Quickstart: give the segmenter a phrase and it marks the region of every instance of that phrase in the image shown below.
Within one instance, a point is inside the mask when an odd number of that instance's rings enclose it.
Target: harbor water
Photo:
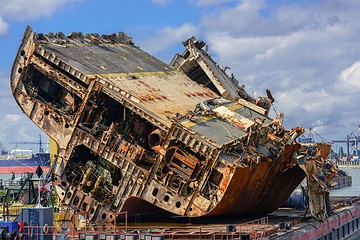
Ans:
[[[352,186],[350,187],[346,187],[339,189],[332,190],[330,193],[331,196],[360,196],[360,168],[355,168],[341,167],[341,169],[348,173],[351,177],[352,175]]]

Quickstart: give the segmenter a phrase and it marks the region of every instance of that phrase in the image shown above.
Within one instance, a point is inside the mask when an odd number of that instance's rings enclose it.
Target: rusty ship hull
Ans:
[[[293,191],[306,176],[300,168],[296,167],[282,171],[284,168],[274,166],[270,163],[262,163],[256,168],[243,168],[237,169],[231,181],[227,190],[222,199],[211,212],[207,213],[210,216],[226,215],[245,216],[262,216],[266,213],[272,212],[283,205]]]
[[[262,215],[274,210],[282,205],[305,176],[311,177],[318,173],[330,146],[325,144],[309,147],[296,143],[296,138],[304,132],[302,128],[287,130],[282,126],[282,114],[272,120],[268,115],[273,98],[269,90],[266,97],[255,99],[246,92],[243,86],[239,87],[236,78],[227,75],[224,69],[220,68],[204,49],[205,43],[192,38],[184,42],[185,52],[175,56],[170,66],[158,60],[134,45],[131,38],[123,33],[108,35],[73,33],[67,36],[61,33],[37,34],[28,26],[15,60],[11,75],[11,87],[15,98],[22,111],[43,131],[57,143],[59,149],[53,167],[53,180],[55,191],[61,202],[81,211],[85,211],[90,221],[111,222],[125,211],[131,214],[155,214],[166,213],[191,217],[228,215],[247,216]],[[314,183],[322,186],[313,193],[323,202],[326,190],[317,177]],[[313,208],[316,214],[323,216],[324,209]]]

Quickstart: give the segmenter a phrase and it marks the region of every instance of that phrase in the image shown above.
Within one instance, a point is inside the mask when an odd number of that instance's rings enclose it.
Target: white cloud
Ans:
[[[338,83],[338,87],[341,89],[345,89],[347,93],[348,92],[353,92],[360,93],[360,61],[356,61],[353,65],[346,69],[341,72]]]
[[[170,0],[151,0],[152,2],[159,5],[164,6],[170,3],[172,1]]]
[[[222,31],[231,30],[232,33],[238,32],[242,32],[246,29],[257,29],[259,24],[261,24],[259,16],[259,11],[266,6],[263,0],[245,0],[240,2],[237,6],[229,8],[221,8],[221,10],[204,16],[202,21],[204,25],[213,31]]]
[[[0,104],[2,113],[2,117],[0,119],[0,143],[8,149],[8,150],[14,147],[10,142],[23,141],[37,141],[38,137],[41,132],[36,126],[35,124],[30,121],[30,119],[23,114],[20,109],[11,93],[8,75],[0,72]]]
[[[19,107],[15,104],[11,103],[7,105],[15,108],[14,113],[8,114],[1,119],[0,120],[0,141],[3,146],[7,146],[9,149],[10,142],[23,141],[36,141],[40,132],[41,132],[25,115],[21,113]]]
[[[360,5],[357,1],[345,2],[341,0],[293,3],[288,1],[270,4],[266,1],[258,1],[242,0],[234,7],[222,7],[204,15],[201,22],[206,30],[203,34],[215,59],[222,65],[229,66],[237,78],[240,84],[245,84],[248,92],[255,92],[256,96],[265,94],[265,89],[270,88],[276,100],[277,110],[285,113],[285,124],[289,128],[299,125],[316,128],[318,132],[327,136],[329,140],[345,136],[358,126],[360,111],[356,103],[360,101],[360,47],[358,43],[360,28],[360,24],[357,18]]]
[[[191,2],[195,4],[195,6],[200,7],[205,7],[217,5],[221,5],[225,3],[232,2],[236,1],[234,0],[190,0]]]
[[[190,37],[198,34],[198,28],[192,24],[188,23],[185,23],[178,27],[174,27],[170,26],[162,28],[154,33],[151,38],[144,39],[137,41],[140,47],[146,51],[152,54],[156,54],[162,51],[167,50],[175,44],[178,44]]]
[[[325,3],[322,5],[317,5],[314,3],[296,3],[288,2],[282,5],[278,3],[268,3],[271,1],[261,0],[241,0],[235,7],[221,8],[209,14],[203,15],[202,23],[211,31],[218,31],[227,32],[233,36],[242,36],[255,37],[253,36],[284,35],[304,29],[320,29],[324,27],[335,25],[343,25],[347,24],[349,16],[347,14],[337,12],[339,6],[331,8]],[[346,8],[351,9],[351,6],[346,5]]]
[[[1,8],[0,13],[3,17],[7,19],[23,21],[37,19],[41,17],[49,17],[57,10],[65,4],[75,2],[71,0],[54,0],[50,1],[46,0],[34,0],[30,1],[26,0],[0,0]]]
[[[18,122],[24,118],[24,115],[13,114],[9,114],[5,116],[5,120],[14,123]]]
[[[245,84],[248,92],[256,96],[265,94],[265,89],[270,88],[276,100],[277,110],[285,113],[285,123],[288,129],[297,125],[315,128],[318,133],[329,139],[342,138],[358,126],[360,111],[358,105],[360,101],[360,46],[358,42],[360,30],[360,22],[357,15],[360,10],[360,0],[306,1],[235,0],[187,0],[196,6],[207,8],[200,10],[201,20],[198,24],[188,22],[175,26],[171,25],[148,33],[142,29],[144,37],[135,41],[141,48],[162,59],[173,56],[173,48],[179,45],[180,53],[183,49],[181,42],[193,35],[204,37],[215,60],[223,66],[230,66],[240,84]],[[70,0],[37,0],[32,1],[20,0],[0,0],[0,33],[6,32],[9,21],[30,20],[49,16],[66,4],[70,4]],[[9,128],[16,128],[8,121],[0,120],[0,140],[14,136],[20,137],[22,130],[3,137],[3,123]],[[18,115],[20,111],[13,100],[10,104],[4,97],[0,96],[1,106],[17,109],[8,114]],[[150,0],[156,4],[165,5],[173,0]],[[22,126],[23,119],[18,119],[17,126]],[[37,131],[32,129],[33,134]]]
[[[26,21],[38,19],[42,17],[48,17],[52,15],[55,11],[67,4],[83,0],[50,0],[52,1],[46,0],[34,0],[30,1],[26,0],[0,0],[0,34],[6,33],[8,28],[8,23],[6,22],[13,21]]]
[[[0,14],[0,34],[6,33],[8,29],[8,24],[5,22],[4,21],[2,17],[1,16]]]

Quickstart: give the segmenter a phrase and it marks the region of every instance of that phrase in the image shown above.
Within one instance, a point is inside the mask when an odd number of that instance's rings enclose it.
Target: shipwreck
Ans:
[[[18,104],[24,113],[58,145],[58,152],[52,169],[54,189],[61,202],[81,211],[86,211],[90,221],[111,222],[126,210],[130,214],[172,214],[191,217],[229,215],[246,216],[262,215],[271,212],[284,204],[292,192],[304,178],[308,178],[311,211],[316,218],[324,220],[331,212],[328,202],[328,188],[332,177],[335,173],[331,164],[326,161],[331,144],[323,143],[307,145],[295,141],[305,131],[300,126],[288,131],[282,125],[283,113],[273,119],[268,114],[274,99],[269,89],[265,97],[254,98],[246,92],[244,86],[240,86],[234,76],[229,76],[211,57],[204,42],[193,37],[183,42],[184,52],[175,56],[169,66],[134,45],[132,38],[123,33],[108,35],[73,33],[66,36],[62,33],[37,34],[27,27],[11,71],[11,89]]]

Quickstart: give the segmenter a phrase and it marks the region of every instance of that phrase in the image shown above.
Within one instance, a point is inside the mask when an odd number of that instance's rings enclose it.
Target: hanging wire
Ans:
[[[226,127],[223,123],[221,119],[219,119],[219,121],[221,125],[229,135],[229,137],[230,137],[234,140],[237,138],[235,137],[231,134],[231,133]]]
[[[323,140],[323,141],[328,142],[328,141],[318,134],[314,129],[310,129],[310,131],[313,131],[317,136]]]
[[[274,103],[270,106],[272,106],[274,113],[275,111],[276,116],[278,116],[278,113],[277,113],[275,104]]]

